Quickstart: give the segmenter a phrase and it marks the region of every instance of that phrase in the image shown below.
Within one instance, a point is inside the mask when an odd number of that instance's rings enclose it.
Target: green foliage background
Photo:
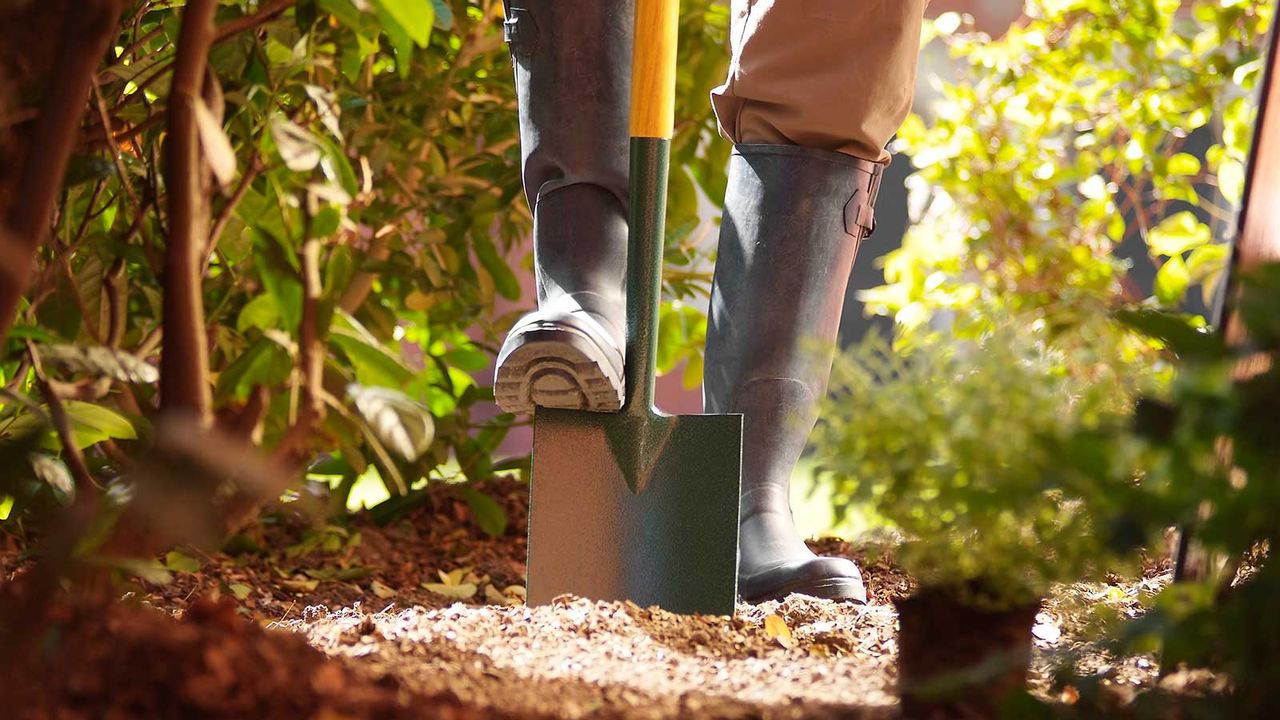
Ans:
[[[406,496],[428,479],[479,480],[521,464],[494,465],[493,454],[516,419],[503,415],[481,421],[475,411],[492,393],[475,375],[486,368],[511,318],[494,313],[498,300],[520,301],[520,244],[532,225],[520,183],[517,117],[500,0],[302,0],[267,23],[218,39],[209,62],[220,96],[200,126],[203,146],[219,175],[203,294],[219,423],[238,429],[266,449],[274,447],[298,417],[300,372],[297,367],[302,290],[300,255],[305,239],[320,239],[322,287],[319,329],[324,345],[325,421],[309,447],[322,458],[313,471],[335,483],[338,508],[357,477],[374,467],[393,496]],[[35,393],[28,340],[56,383],[94,476],[104,485],[120,475],[151,434],[156,408],[155,372],[161,327],[160,275],[167,229],[160,149],[182,4],[142,0],[128,8],[115,47],[97,76],[97,111],[89,114],[70,170],[55,229],[16,329],[0,360],[0,379],[9,395],[0,411],[0,439],[13,446],[48,413]],[[708,0],[683,2],[679,100],[670,224],[671,299],[705,292],[710,279],[697,271],[695,184],[719,200],[728,143],[716,142],[707,93],[724,76],[727,9]],[[61,496],[47,480],[66,475],[52,431],[34,465],[19,461],[1,489],[10,525]],[[704,321],[677,302],[664,309],[663,365],[667,370],[684,358],[698,376]],[[216,19],[221,28],[253,14],[265,3],[223,0]]]
[[[940,85],[940,100],[929,123],[912,116],[898,136],[916,171],[907,180],[914,221],[901,248],[885,257],[886,284],[864,294],[869,309],[896,318],[895,355],[872,340],[837,364],[836,391],[816,440],[821,476],[841,512],[866,502],[906,534],[902,558],[921,580],[954,589],[980,584],[1001,604],[1032,597],[1053,582],[1095,576],[1132,553],[1135,521],[1118,509],[1144,469],[1124,419],[1138,395],[1160,396],[1175,374],[1174,355],[1159,337],[1138,331],[1118,316],[1179,309],[1196,287],[1211,304],[1229,251],[1202,216],[1229,233],[1240,196],[1256,107],[1255,93],[1274,3],[1258,0],[1030,0],[1024,19],[998,40],[963,31],[957,16],[942,16],[929,28],[959,66],[958,78]],[[1158,269],[1151,297],[1138,286],[1117,249],[1136,232]],[[1203,159],[1186,151],[1188,138],[1197,131],[1214,137]],[[1173,321],[1204,328],[1205,317]]]

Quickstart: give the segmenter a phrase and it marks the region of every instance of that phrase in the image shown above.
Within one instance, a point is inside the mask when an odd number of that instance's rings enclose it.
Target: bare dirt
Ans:
[[[740,605],[734,618],[677,616],[654,609],[566,597],[547,607],[529,608],[522,603],[525,520],[523,486],[501,482],[486,488],[508,511],[506,533],[494,539],[480,531],[462,497],[443,487],[408,516],[380,528],[365,516],[339,526],[320,524],[286,504],[222,552],[204,555],[185,548],[164,558],[171,580],[159,585],[135,580],[125,599],[104,613],[68,603],[41,647],[38,662],[26,669],[30,717],[493,718],[873,718],[898,716],[895,687],[896,619],[891,602],[912,592],[914,583],[893,563],[892,554],[828,539],[812,543],[818,552],[855,558],[865,570],[869,605],[840,604],[797,596],[757,606]],[[1089,639],[1091,628],[1119,615],[1140,614],[1144,601],[1168,580],[1167,566],[1153,563],[1141,578],[1060,588],[1038,614],[1031,683],[1037,695],[1067,707],[1080,699],[1080,690],[1054,681],[1054,668],[1074,659],[1120,704],[1158,683],[1153,658],[1112,658]],[[11,581],[27,564],[12,542],[0,556],[5,578]]]

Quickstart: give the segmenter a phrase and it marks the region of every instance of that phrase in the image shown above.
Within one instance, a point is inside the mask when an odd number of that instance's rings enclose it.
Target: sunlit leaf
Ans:
[[[279,115],[272,117],[270,125],[272,138],[281,157],[287,167],[296,172],[307,172],[315,168],[321,160],[321,146],[319,140],[311,133],[295,123]]]
[[[347,389],[347,395],[378,440],[406,461],[415,461],[429,448],[434,439],[434,425],[432,416],[426,407],[398,391],[389,388],[367,387],[352,383]]]
[[[764,624],[764,628],[766,636],[777,641],[780,646],[789,649],[795,647],[795,641],[789,627],[783,618],[775,614],[770,614],[765,617]]]
[[[195,116],[204,157],[219,185],[223,187],[229,186],[235,180],[237,163],[234,149],[220,122],[202,99],[197,98],[194,102]]]
[[[117,349],[103,346],[86,346],[63,344],[39,346],[38,350],[41,357],[45,362],[62,366],[70,372],[108,378],[126,383],[147,384],[156,382],[159,376],[156,368],[131,354]]]

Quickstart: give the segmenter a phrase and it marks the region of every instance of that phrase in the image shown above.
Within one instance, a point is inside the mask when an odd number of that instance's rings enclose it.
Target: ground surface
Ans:
[[[871,600],[866,607],[795,597],[758,606],[741,606],[735,618],[681,617],[651,609],[565,598],[549,607],[529,608],[521,603],[525,530],[522,487],[502,484],[488,489],[506,508],[509,520],[505,535],[493,539],[480,532],[461,497],[444,489],[410,515],[380,528],[364,517],[344,527],[315,525],[286,506],[224,552],[203,556],[188,550],[165,558],[172,577],[166,584],[137,582],[130,600],[104,614],[64,608],[28,679],[35,686],[31,717],[565,717],[572,718],[745,717],[895,717],[894,673],[896,620],[891,601],[910,592],[913,584],[887,557],[831,539],[814,543],[819,552],[852,556],[864,566]],[[1139,613],[1142,599],[1168,579],[1163,567],[1153,564],[1142,579],[1062,588],[1047,601],[1037,623],[1033,686],[1040,695],[1068,704],[1076,699],[1074,688],[1051,688],[1050,669],[1067,653],[1081,653],[1084,666],[1119,698],[1155,684],[1156,670],[1150,658],[1113,660],[1084,641],[1085,628],[1102,616]],[[6,579],[20,572],[26,562],[11,551],[2,555]]]

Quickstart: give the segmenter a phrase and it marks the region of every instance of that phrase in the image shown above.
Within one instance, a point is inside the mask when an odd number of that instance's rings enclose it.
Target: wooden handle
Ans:
[[[676,72],[676,57],[679,11],[679,0],[636,0],[634,49],[632,68],[631,119],[631,137],[637,137],[669,139],[673,134]]]

